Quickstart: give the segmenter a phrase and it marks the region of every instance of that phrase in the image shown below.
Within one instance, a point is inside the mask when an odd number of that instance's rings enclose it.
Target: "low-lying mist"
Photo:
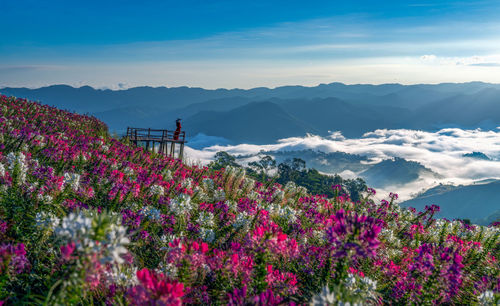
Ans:
[[[378,189],[378,194],[385,197],[389,191],[399,193],[401,201],[407,199],[419,192],[439,184],[466,185],[476,183],[486,179],[500,179],[500,127],[493,131],[487,131],[479,129],[469,130],[457,128],[447,128],[434,132],[401,129],[393,130],[378,130],[364,134],[361,138],[345,138],[340,132],[333,132],[327,137],[311,135],[281,139],[277,143],[264,145],[243,144],[233,145],[209,145],[211,139],[220,143],[220,139],[197,135],[197,142],[206,144],[205,148],[195,149],[188,147],[186,151],[189,161],[204,164],[209,162],[218,151],[224,151],[237,156],[253,154],[257,154],[262,151],[290,151],[315,150],[327,153],[334,152],[342,152],[369,157],[370,163],[376,163],[386,159],[397,157],[417,162],[428,168],[440,176],[422,175],[415,181],[405,184],[399,184]],[[348,177],[355,176],[359,173],[345,171],[339,174]]]

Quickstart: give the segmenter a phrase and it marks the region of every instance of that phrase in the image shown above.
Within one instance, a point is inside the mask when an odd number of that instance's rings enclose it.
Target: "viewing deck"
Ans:
[[[177,158],[182,160],[183,159],[185,139],[185,131],[180,131],[178,134],[172,130],[127,127],[127,131],[126,136],[130,142],[137,146],[141,146],[148,150],[159,153],[175,158],[177,152]]]

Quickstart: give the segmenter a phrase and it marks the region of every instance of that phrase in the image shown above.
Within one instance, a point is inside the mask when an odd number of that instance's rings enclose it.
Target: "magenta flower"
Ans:
[[[71,259],[72,259],[72,255],[76,247],[76,244],[73,242],[71,242],[66,245],[64,245],[60,247],[61,253],[63,260],[67,261]]]
[[[334,256],[343,257],[347,255],[348,250],[354,250],[356,255],[362,257],[376,257],[376,250],[380,243],[377,237],[382,228],[378,225],[379,220],[366,216],[353,213],[346,213],[341,208],[331,219],[332,225],[327,228],[326,232],[328,240],[334,249]]]
[[[137,277],[140,283],[139,285],[133,287],[128,290],[128,302],[132,305],[182,305],[182,298],[184,295],[184,285],[174,280],[167,279],[162,273],[157,274],[147,269],[143,269],[137,272]]]

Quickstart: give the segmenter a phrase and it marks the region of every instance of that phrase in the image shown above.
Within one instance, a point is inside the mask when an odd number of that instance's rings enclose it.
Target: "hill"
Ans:
[[[417,162],[409,161],[398,157],[384,160],[370,167],[359,174],[362,177],[366,180],[368,184],[374,187],[381,187],[403,185],[416,180],[422,176],[429,176],[438,178],[439,175]]]
[[[427,205],[434,204],[440,206],[442,211],[437,214],[437,216],[450,219],[468,219],[476,222],[487,218],[500,210],[500,181],[494,181],[479,184],[463,186],[453,186],[441,185],[426,191],[419,196],[411,200],[401,203],[402,206],[407,207],[411,206],[417,209],[422,209]]]
[[[500,297],[490,292],[498,286],[499,228],[475,226],[432,218],[437,207],[430,207],[419,214],[402,208],[395,202],[396,195],[377,204],[371,197],[373,191],[363,194],[356,204],[339,192],[339,186],[332,186],[333,197],[309,194],[292,183],[283,185],[252,180],[240,169],[229,167],[215,171],[204,167],[186,165],[181,162],[110,137],[105,124],[94,117],[84,116],[24,100],[0,96],[0,304],[79,304],[161,305],[200,304],[269,305],[323,303],[326,299],[346,303],[405,304],[410,296],[417,304],[475,304],[487,298],[494,304]]]
[[[190,127],[190,132],[194,134],[203,133],[210,135],[217,135],[238,142],[245,142],[265,144],[273,141],[276,139],[290,137],[300,135],[306,135],[306,133],[313,133],[318,131],[306,123],[296,118],[290,114],[281,107],[271,102],[255,102],[224,112],[204,111],[186,119],[185,125]]]

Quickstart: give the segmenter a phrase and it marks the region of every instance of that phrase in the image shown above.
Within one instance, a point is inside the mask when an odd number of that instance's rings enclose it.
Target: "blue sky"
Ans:
[[[196,1],[117,1],[65,1],[1,0],[3,32],[0,44],[0,86],[20,86],[37,87],[50,84],[64,83],[76,86],[89,85],[96,87],[123,88],[140,85],[163,86],[197,86],[209,88],[248,88],[258,86],[273,87],[288,84],[314,85],[338,81],[348,83],[425,83],[479,81],[500,83],[500,1],[294,1],[238,1],[234,0]]]

